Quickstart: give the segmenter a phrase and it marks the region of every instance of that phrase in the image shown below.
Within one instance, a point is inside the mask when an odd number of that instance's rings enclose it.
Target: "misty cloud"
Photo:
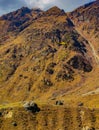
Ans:
[[[25,0],[25,4],[26,2],[27,6],[34,7],[38,7],[43,9],[47,7],[45,6],[50,6],[58,2],[56,1],[58,0],[27,0],[29,1]]]

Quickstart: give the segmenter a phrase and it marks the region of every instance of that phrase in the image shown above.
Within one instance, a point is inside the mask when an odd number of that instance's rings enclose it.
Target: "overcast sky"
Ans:
[[[67,11],[71,11],[79,6],[89,2],[94,0],[0,0],[0,15],[7,13],[22,7],[22,6],[26,6],[30,8],[34,8],[35,7],[40,8],[45,10],[51,7],[56,5],[57,6],[63,9],[67,12]]]

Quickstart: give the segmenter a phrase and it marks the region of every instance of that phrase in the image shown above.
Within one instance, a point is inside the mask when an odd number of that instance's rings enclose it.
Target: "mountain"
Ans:
[[[93,115],[90,114],[95,113],[88,109],[88,118],[87,115],[87,108],[91,108],[98,109],[99,107],[98,98],[99,100],[99,47],[98,43],[99,39],[99,33],[98,29],[99,23],[98,15],[99,9],[99,2],[98,0],[88,4],[82,6],[70,13],[65,13],[65,11],[55,6],[46,11],[43,11],[39,9],[31,9],[24,7],[8,14],[4,15],[0,17],[0,103],[2,104],[6,103],[9,104],[13,102],[17,104],[29,100],[33,100],[40,103],[40,104],[49,104],[48,108],[46,105],[45,106],[43,111],[47,110],[49,112],[49,116],[51,116],[51,107],[50,105],[54,103],[59,100],[63,101],[65,105],[70,107],[71,109],[62,108],[62,112],[59,116],[63,121],[63,116],[65,125],[65,116],[64,117],[63,112],[74,115],[73,123],[76,118],[77,113],[81,115],[78,117],[80,121],[76,122],[75,128],[71,127],[66,128],[84,130],[92,126],[83,126],[82,120],[82,111],[79,111],[78,104],[84,105],[86,116],[85,118],[88,119],[93,127],[89,129],[99,128],[98,122],[99,117],[94,114]],[[59,111],[56,107],[52,108],[55,112]],[[91,116],[96,118],[96,121],[91,120]],[[73,111],[73,107],[78,107],[74,113]],[[50,129],[46,125],[42,129]],[[41,112],[44,116],[44,121],[46,116],[47,115]],[[6,130],[9,127],[3,126]],[[71,120],[72,117],[67,118]],[[92,125],[96,123],[96,126]],[[64,130],[66,129],[64,125]],[[39,114],[38,118],[39,120]],[[22,127],[19,128],[22,129]]]
[[[7,42],[5,41],[9,40],[9,38],[15,37],[19,32],[23,30],[30,25],[33,20],[34,20],[43,13],[43,11],[39,9],[30,9],[26,7],[21,7],[23,8],[19,9],[18,10],[7,14],[0,17],[0,26],[1,24],[0,29],[0,38],[1,36],[0,40],[0,44],[2,44],[2,42]]]
[[[96,76],[94,82],[92,79],[94,74],[98,75],[97,73],[98,69],[97,64],[95,60],[98,60],[98,55],[96,58],[96,48],[92,49],[94,45],[93,41],[91,46],[87,38],[87,34],[83,38],[81,27],[78,22],[76,24],[77,18],[75,15],[79,9],[81,11],[87,15],[88,9],[93,10],[94,6],[97,10],[98,8],[96,2],[93,3],[86,6],[81,7],[76,10],[68,15],[62,10],[55,6],[48,10],[44,12],[39,9],[33,9],[31,10],[25,7],[18,10],[2,16],[0,20],[1,25],[4,20],[5,27],[1,26],[1,31],[0,32],[2,33],[0,37],[1,41],[0,52],[0,59],[1,63],[0,68],[0,85],[1,97],[3,97],[2,101],[7,99],[12,101],[17,101],[31,99],[42,99],[46,93],[47,95],[45,101],[49,99],[62,97],[64,94],[64,100],[68,94],[73,94],[73,96],[78,95],[85,95],[90,92],[96,91],[97,89],[98,82],[93,86],[92,84],[98,80]],[[92,14],[88,15],[88,17],[91,19]],[[97,12],[94,16],[97,20]],[[83,21],[83,24],[88,25]],[[94,37],[96,36],[96,32],[93,36]],[[80,17],[83,15],[81,13]],[[85,12],[81,10],[87,11]],[[88,30],[86,26],[87,32]]]
[[[99,1],[97,0],[97,1],[87,4],[75,10],[76,11],[71,12],[71,18],[75,24],[78,29],[79,27],[80,32],[84,34],[87,39],[92,42],[93,46],[94,47],[97,54],[99,57],[99,43],[98,45],[99,41],[99,12],[98,14],[99,10]],[[99,58],[97,58],[98,60],[99,62]]]
[[[92,71],[92,66],[90,58],[92,58],[86,53],[90,53],[87,50],[87,41],[80,36],[76,31],[74,28],[74,26],[71,21],[66,14],[57,7],[53,7],[45,12],[42,16],[31,22],[31,23],[28,27],[23,30],[18,32],[17,37],[12,40],[4,45],[1,45],[1,49],[3,50],[3,52],[1,51],[1,57],[0,57],[2,62],[1,69],[1,86],[3,83],[6,88],[5,97],[12,93],[14,94],[14,90],[15,91],[15,95],[20,97],[21,99],[32,95],[34,99],[36,95],[42,94],[42,95],[50,90],[54,91],[50,93],[49,97],[52,96],[55,91],[52,89],[56,89],[61,83],[61,88],[59,87],[59,91],[64,91],[66,88],[66,92],[68,88],[67,86],[64,88],[64,83],[67,84],[70,82],[72,82],[71,85],[73,85],[76,79],[77,74],[75,73],[79,73],[76,71],[80,71],[80,73],[84,72],[88,72]],[[13,16],[13,11],[12,13],[7,15],[7,19],[3,15],[2,17],[10,21],[10,16],[8,15],[12,15],[12,19],[18,19],[22,20],[20,16],[24,17],[24,15],[22,15],[23,7],[22,9],[15,12],[19,12],[17,17]],[[23,14],[27,13],[32,11],[25,9]],[[21,24],[18,28],[16,25],[16,28],[13,33],[21,26]],[[13,100],[14,95],[11,95]],[[2,66],[4,69],[4,71],[2,71]],[[81,78],[81,75],[79,75],[79,78]],[[70,90],[72,90],[72,87],[70,87]],[[20,96],[22,93],[23,92],[22,96]],[[53,11],[54,9],[54,13],[52,13]],[[36,92],[34,93],[35,90]]]
[[[4,22],[8,23],[8,27],[6,31],[9,32],[17,30],[15,29],[20,29],[20,31],[24,29],[25,27],[24,23],[25,24],[28,23],[28,25],[30,21],[34,20],[43,13],[43,11],[39,9],[30,9],[26,7],[21,7],[23,8],[19,9],[18,10],[2,16],[1,15],[1,19],[0,17],[1,21],[6,21]],[[23,29],[22,27],[23,24]]]

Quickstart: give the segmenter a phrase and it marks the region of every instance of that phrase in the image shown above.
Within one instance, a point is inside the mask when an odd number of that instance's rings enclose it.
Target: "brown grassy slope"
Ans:
[[[73,22],[76,26],[81,32],[82,33],[83,33],[90,42],[92,42],[97,54],[99,55],[99,2],[98,0],[89,4],[87,4],[79,8],[72,12],[70,16],[73,21]]]
[[[91,129],[99,129],[99,110],[94,110],[83,108],[72,108],[61,106],[55,106],[50,105],[46,106],[40,106],[41,111],[35,114],[32,113],[27,111],[20,107],[21,108],[5,109],[0,110],[0,111],[3,115],[4,116],[0,116],[0,130],[8,130],[6,129],[15,130],[29,130],[27,129],[34,130],[60,130],[58,129],[67,130],[74,130]],[[16,125],[16,126],[14,125],[15,123]]]
[[[78,34],[70,20],[64,12],[56,7],[53,8],[44,13],[43,15],[35,20],[26,28],[22,31],[18,33],[17,37],[9,42],[9,41],[5,44],[0,47],[0,94],[1,92],[0,98],[0,102],[11,101],[9,102],[20,101],[29,99],[36,100],[40,100],[46,102],[50,102],[57,99],[62,99],[71,104],[71,101],[74,105],[78,102],[82,100],[84,101],[86,105],[94,107],[93,102],[93,97],[96,96],[96,103],[98,100],[96,93],[87,95],[85,99],[82,95],[97,89],[99,82],[97,77],[99,74],[96,69],[96,63],[92,53],[92,51],[87,41]],[[91,98],[91,103],[86,102],[88,98]],[[99,107],[98,106],[97,102],[95,107]],[[93,81],[93,77],[96,79]],[[53,11],[54,9],[54,13],[52,13]]]

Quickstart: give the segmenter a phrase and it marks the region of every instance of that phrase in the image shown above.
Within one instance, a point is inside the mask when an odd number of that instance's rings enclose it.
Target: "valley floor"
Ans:
[[[33,113],[24,109],[22,105],[22,103],[12,103],[14,104],[9,104],[4,106],[0,106],[0,130],[99,130],[99,109],[94,109],[82,107],[71,107],[64,105],[61,106],[53,105],[48,104],[50,105],[43,104],[42,106],[39,102],[38,105],[40,107],[40,111],[37,113]]]

